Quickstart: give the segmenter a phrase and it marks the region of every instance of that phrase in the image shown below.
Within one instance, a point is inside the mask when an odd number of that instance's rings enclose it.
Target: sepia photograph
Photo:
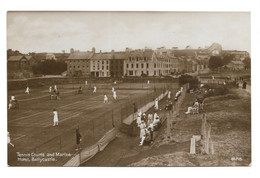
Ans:
[[[6,15],[7,91],[7,165],[13,167],[121,167],[226,167],[251,166],[252,161],[251,108],[251,13],[247,11],[234,12],[178,11],[8,11]]]

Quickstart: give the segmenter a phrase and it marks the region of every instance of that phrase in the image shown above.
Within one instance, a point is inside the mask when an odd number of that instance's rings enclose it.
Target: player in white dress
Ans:
[[[6,144],[10,144],[13,148],[15,146],[13,145],[15,144],[11,143],[10,133],[8,131],[7,136],[7,141],[8,143]]]
[[[116,102],[117,99],[117,95],[115,90],[113,93],[113,97]]]
[[[158,99],[156,99],[155,102],[155,109],[158,110],[159,108]]]
[[[171,97],[171,91],[169,89],[168,94],[168,98],[170,101]]]
[[[149,79],[147,82],[148,86],[150,83]]]
[[[112,92],[113,94],[115,90],[113,86],[112,88]]]
[[[93,93],[96,93],[97,88],[95,87],[97,86],[94,86]]]
[[[53,123],[54,123],[53,126],[58,125],[58,114],[56,110],[57,109],[53,109],[53,116],[54,114]]]
[[[52,91],[52,86],[50,86],[49,89],[49,93],[53,92]]]
[[[29,90],[30,90],[28,85],[25,92],[25,93],[29,94]]]
[[[108,98],[106,94],[104,94],[104,103],[107,103],[108,102]]]

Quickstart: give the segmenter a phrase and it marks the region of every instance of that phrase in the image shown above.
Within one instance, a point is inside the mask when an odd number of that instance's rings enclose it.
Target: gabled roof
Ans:
[[[22,59],[26,59],[26,60],[28,59],[24,56],[20,55],[21,56],[10,56],[8,59],[8,61],[20,61]]]
[[[28,60],[29,60],[33,57],[32,56],[28,56],[30,55],[26,56],[23,56]]]
[[[89,52],[75,52],[73,53],[72,53],[69,55],[68,60],[79,59],[90,59],[92,57],[93,53]]]

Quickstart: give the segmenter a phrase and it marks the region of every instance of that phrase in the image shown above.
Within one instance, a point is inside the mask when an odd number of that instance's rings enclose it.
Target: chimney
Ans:
[[[95,47],[92,48],[92,53],[93,53],[97,52],[95,51]]]
[[[74,49],[72,47],[70,50],[70,53],[74,53]]]

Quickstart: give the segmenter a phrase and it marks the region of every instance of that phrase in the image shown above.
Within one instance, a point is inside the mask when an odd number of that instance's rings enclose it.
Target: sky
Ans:
[[[96,12],[38,12],[34,12],[8,12],[7,17],[7,49],[18,50],[23,53],[36,52],[62,52],[62,50],[69,52],[71,48],[82,51],[91,50],[93,46],[98,51],[110,51],[113,49],[116,51],[122,51],[126,48],[141,49],[148,47],[155,49],[163,46],[167,48],[178,47],[182,49],[189,45],[194,48],[209,46],[214,42],[221,44],[224,50],[244,50],[250,52],[250,12]]]

